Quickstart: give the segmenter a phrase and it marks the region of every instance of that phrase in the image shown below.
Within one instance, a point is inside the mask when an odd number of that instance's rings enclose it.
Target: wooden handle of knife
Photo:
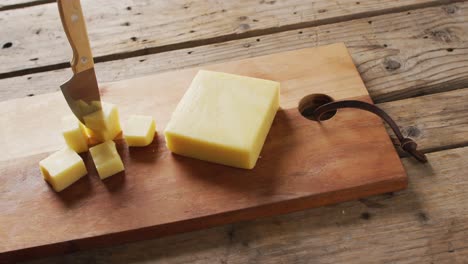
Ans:
[[[94,67],[94,63],[89,41],[86,26],[81,7],[80,0],[57,0],[58,6],[63,27],[73,51],[73,57],[71,61],[71,67],[74,73],[78,73],[91,68]]]

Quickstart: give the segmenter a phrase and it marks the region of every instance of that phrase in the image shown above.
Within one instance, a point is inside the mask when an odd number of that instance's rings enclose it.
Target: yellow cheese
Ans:
[[[50,155],[50,156],[39,162],[40,168],[42,174],[44,179],[52,186],[55,191],[59,192],[66,188],[75,182],[83,176],[87,174],[87,171],[84,163],[80,156],[70,148],[67,147]]]
[[[114,142],[110,140],[90,148],[89,150],[90,152],[98,173],[101,179],[104,179],[115,174],[124,170],[124,166],[122,161],[118,153]]]
[[[118,110],[116,106],[112,104],[102,102],[102,110],[90,114],[83,117],[86,127],[92,131],[91,136],[101,142],[108,140],[112,140],[122,131],[121,129]]]
[[[130,146],[146,146],[150,144],[153,140],[155,133],[156,126],[155,122],[151,116],[133,115],[125,122],[123,128],[124,136],[129,147]]]
[[[165,130],[166,145],[174,153],[203,160],[241,168],[252,169],[255,165],[275,115],[279,107],[279,92],[280,84],[277,82],[216,72],[204,71],[199,71],[185,94],[179,103]]]
[[[103,141],[101,137],[97,135],[90,129],[86,127],[85,128],[85,133],[87,137],[88,147],[93,146],[102,143]]]
[[[62,118],[62,134],[64,138],[67,145],[73,150],[78,153],[84,152],[88,150],[88,141],[84,125],[73,115],[69,115],[71,116],[66,116]]]

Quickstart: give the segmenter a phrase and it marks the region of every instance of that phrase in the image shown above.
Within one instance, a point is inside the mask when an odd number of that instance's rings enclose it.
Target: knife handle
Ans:
[[[94,67],[94,63],[89,41],[84,18],[81,7],[80,0],[57,0],[58,6],[63,27],[73,51],[73,57],[71,61],[71,67],[74,73],[78,73],[91,68]]]

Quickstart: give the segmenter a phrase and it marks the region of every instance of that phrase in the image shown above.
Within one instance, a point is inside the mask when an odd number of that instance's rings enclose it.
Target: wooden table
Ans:
[[[413,0],[399,1],[390,0],[330,1],[273,0],[239,1],[216,0],[202,1],[82,0],[100,82],[112,81],[175,69],[339,42],[346,43],[374,101],[396,119],[406,134],[414,138],[430,160],[429,164],[422,165],[402,155],[402,159],[409,176],[410,184],[407,190],[296,213],[234,224],[185,234],[40,260],[34,263],[335,263],[468,263],[468,95],[468,2],[458,1]],[[71,52],[61,26],[56,5],[53,0],[3,0],[0,6],[0,100],[9,100],[57,91],[61,83],[71,76],[68,62]]]

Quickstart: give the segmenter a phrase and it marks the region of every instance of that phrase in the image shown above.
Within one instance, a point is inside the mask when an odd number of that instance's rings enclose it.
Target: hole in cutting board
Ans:
[[[308,119],[312,120],[317,121],[317,120],[313,114],[316,109],[320,106],[334,101],[330,96],[323,94],[311,94],[302,98],[299,103],[298,108],[298,109],[302,116],[303,116]],[[328,112],[322,115],[321,120],[326,120],[330,119],[335,115],[337,111],[336,110],[334,111]]]

